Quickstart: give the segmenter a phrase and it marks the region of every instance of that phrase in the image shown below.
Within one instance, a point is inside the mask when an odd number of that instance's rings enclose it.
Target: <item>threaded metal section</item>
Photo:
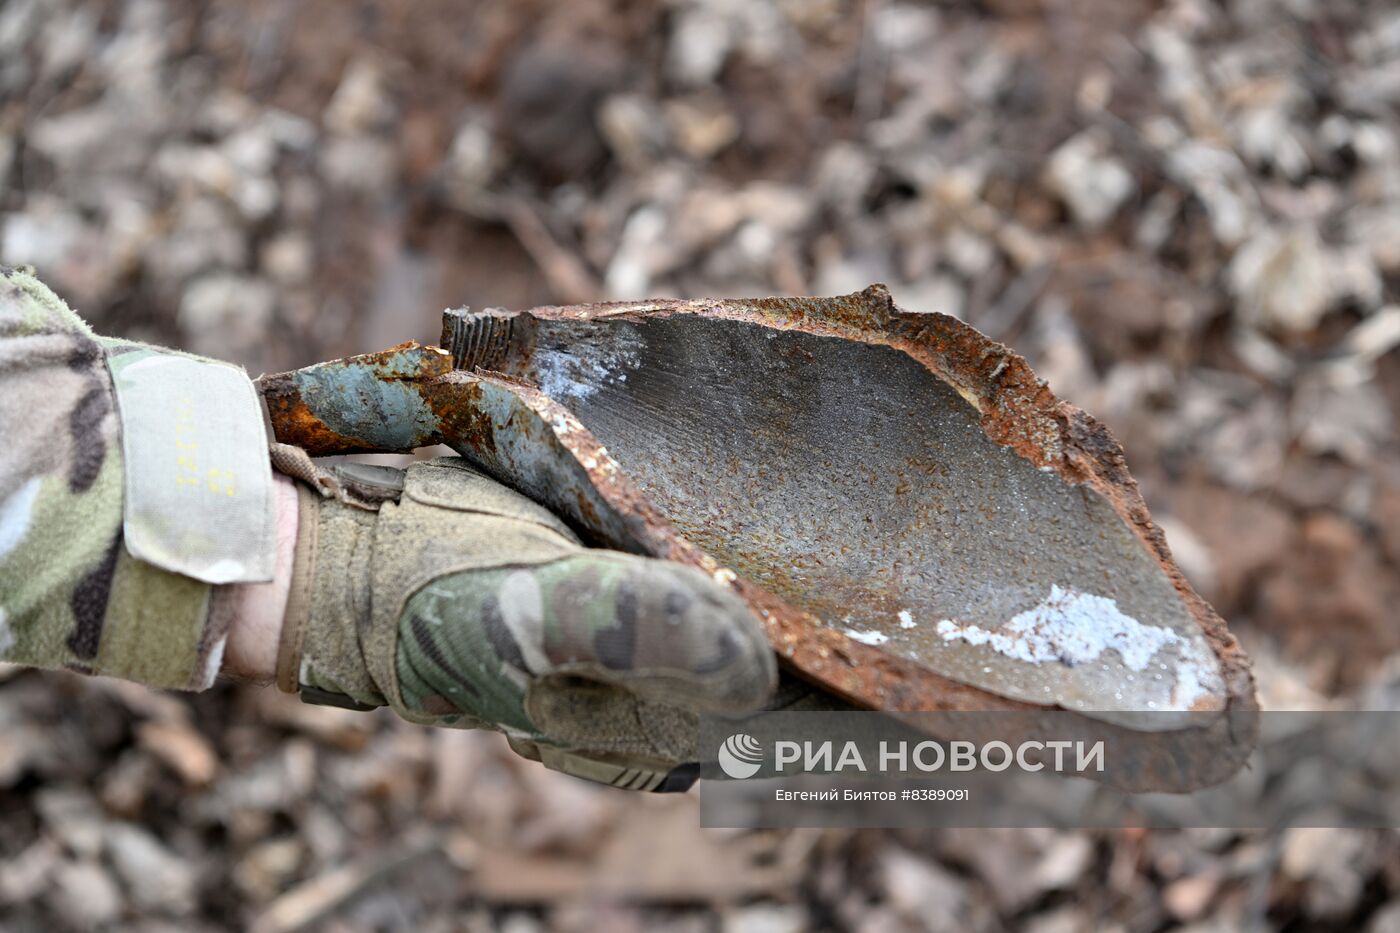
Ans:
[[[441,339],[441,346],[451,354],[455,369],[469,370],[498,368],[504,361],[507,355],[513,330],[513,316],[505,316],[488,311],[474,312],[466,307],[444,311]]]

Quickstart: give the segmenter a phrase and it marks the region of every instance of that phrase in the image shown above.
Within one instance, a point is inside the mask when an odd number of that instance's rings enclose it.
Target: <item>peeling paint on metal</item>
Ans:
[[[335,360],[288,373],[261,376],[257,382],[279,440],[304,447],[312,456],[339,453],[409,450],[435,441],[439,417],[426,405],[421,391],[426,381],[451,370],[450,357],[440,349],[406,343],[385,351]]]
[[[537,348],[532,357],[539,380],[539,388],[550,397],[561,401],[588,397],[597,392],[600,386],[626,382],[629,374],[640,366],[641,341],[629,335],[626,339],[592,342],[586,339],[573,341],[567,346]]]

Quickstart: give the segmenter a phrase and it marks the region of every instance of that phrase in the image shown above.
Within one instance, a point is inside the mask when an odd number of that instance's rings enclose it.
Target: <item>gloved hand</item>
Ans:
[[[278,685],[310,701],[369,707],[387,705],[409,721],[435,725],[496,728],[506,733],[516,751],[559,770],[622,787],[652,790],[690,783],[698,713],[738,713],[759,708],[777,683],[772,652],[757,621],[739,596],[695,569],[660,560],[585,547],[554,514],[453,458],[443,458],[396,470],[350,464],[299,488],[300,514],[296,561],[278,658]],[[309,460],[292,455],[289,472],[309,478]],[[273,461],[286,469],[287,447]]]
[[[753,710],[766,700],[776,681],[773,655],[746,604],[698,571],[669,563],[585,548],[553,514],[452,459],[414,465],[405,472],[349,465],[328,473],[295,448],[273,447],[276,469],[300,480],[296,547],[278,539],[283,491],[268,469],[262,413],[250,380],[236,367],[125,341],[98,337],[29,271],[0,268],[0,512],[0,661],[125,678],[156,687],[204,690],[224,665],[258,679],[272,672],[270,656],[247,668],[230,664],[248,632],[258,649],[269,647],[282,621],[278,683],[311,701],[389,707],[416,723],[501,729],[519,752],[560,770],[624,787],[662,789],[688,783],[676,766],[695,761],[696,714]],[[265,630],[248,624],[252,602],[266,609]]]

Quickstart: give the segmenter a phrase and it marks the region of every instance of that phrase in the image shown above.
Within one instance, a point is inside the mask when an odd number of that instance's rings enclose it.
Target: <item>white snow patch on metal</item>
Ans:
[[[1004,626],[992,630],[943,618],[936,629],[945,642],[960,641],[973,645],[985,645],[1010,658],[1034,664],[1057,662],[1071,667],[1099,659],[1109,650],[1116,653],[1131,671],[1144,671],[1157,653],[1168,648],[1177,656],[1172,666],[1176,679],[1170,695],[1171,706],[1189,710],[1200,698],[1222,690],[1217,660],[1204,647],[1165,627],[1146,625],[1120,611],[1113,599],[1052,585],[1050,594],[1036,606],[1011,618]]]
[[[1183,652],[1187,655],[1182,659],[1176,673],[1175,684],[1170,697],[1172,708],[1180,709],[1192,709],[1201,698],[1222,692],[1224,687],[1219,674],[1218,663],[1213,656],[1206,658],[1199,657],[1197,652]]]
[[[847,628],[843,631],[847,636],[854,640],[870,646],[878,646],[888,641],[888,636],[882,633],[873,631],[859,631]]]
[[[987,644],[1006,656],[1032,663],[1052,661],[1073,665],[1097,659],[1107,650],[1116,650],[1127,667],[1135,671],[1143,671],[1158,649],[1181,640],[1171,630],[1158,626],[1144,625],[1119,611],[1115,600],[1052,585],[1050,595],[1036,606],[1015,616],[998,630],[988,630],[974,624],[964,626],[946,618],[938,623],[937,630],[945,641],[961,640],[974,645]]]

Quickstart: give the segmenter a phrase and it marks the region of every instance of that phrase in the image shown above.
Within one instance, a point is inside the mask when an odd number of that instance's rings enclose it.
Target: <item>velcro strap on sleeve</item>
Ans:
[[[276,505],[262,408],[252,382],[241,367],[133,344],[108,344],[107,359],[118,403],[125,468],[123,522],[125,548],[135,557],[153,566],[212,584],[266,582],[274,576],[276,553]]]

